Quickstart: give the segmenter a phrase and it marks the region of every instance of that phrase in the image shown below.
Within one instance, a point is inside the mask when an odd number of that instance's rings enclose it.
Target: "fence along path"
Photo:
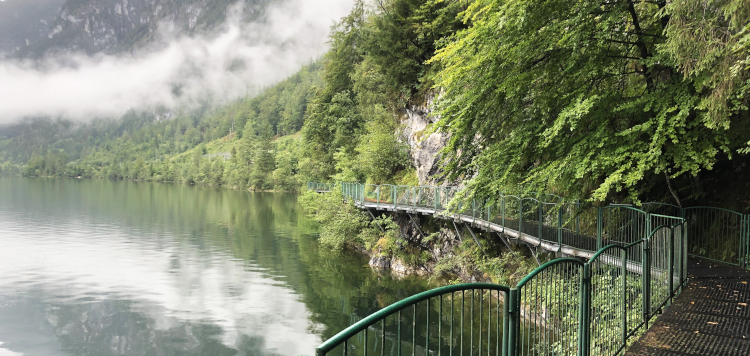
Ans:
[[[440,288],[419,294],[392,305],[356,323],[318,347],[315,354],[366,355],[372,353],[399,355],[455,354],[518,355],[614,355],[621,353],[637,334],[648,328],[652,319],[680,293],[685,283],[688,251],[710,258],[717,257],[709,239],[699,239],[695,246],[688,247],[687,238],[690,231],[735,231],[738,251],[720,256],[735,264],[747,266],[747,216],[741,216],[739,228],[727,227],[725,216],[699,223],[684,222],[685,210],[677,208],[680,216],[673,216],[676,207],[664,204],[648,204],[643,210],[621,204],[583,209],[578,202],[565,202],[558,196],[546,195],[533,197],[502,195],[491,204],[472,202],[447,208],[457,191],[455,187],[372,185],[341,183],[340,190],[360,208],[402,211],[451,218],[504,234],[547,250],[588,258],[586,263],[570,258],[556,259],[539,267],[514,287],[468,284]],[[326,193],[335,188],[332,184],[309,183],[307,188]]]

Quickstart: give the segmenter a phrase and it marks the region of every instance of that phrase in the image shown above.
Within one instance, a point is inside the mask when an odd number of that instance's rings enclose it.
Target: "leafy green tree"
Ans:
[[[414,94],[430,89],[429,66],[424,64],[434,55],[436,46],[440,40],[451,35],[464,26],[457,14],[465,7],[465,1],[425,0],[385,0],[376,2],[378,13],[369,16],[368,26],[364,26],[364,51],[382,74],[389,97],[400,106],[406,105]]]
[[[152,175],[151,172],[150,164],[147,164],[143,158],[143,157],[139,156],[135,163],[134,175],[135,179],[143,181],[150,180]]]
[[[549,191],[596,200],[623,199],[622,192],[635,201],[649,180],[659,179],[663,181],[708,170],[723,156],[731,156],[738,146],[738,141],[730,128],[747,120],[746,105],[726,104],[738,110],[712,113],[705,100],[713,92],[694,77],[680,72],[686,68],[675,64],[676,52],[668,50],[675,32],[685,25],[679,17],[670,17],[669,12],[679,10],[663,1],[650,2],[627,0],[608,2],[561,0],[530,2],[515,0],[486,0],[473,2],[463,16],[470,28],[458,32],[432,60],[443,68],[435,84],[444,91],[439,102],[441,119],[436,129],[452,134],[445,152],[450,179],[472,179],[472,185],[487,194],[521,184],[527,189]],[[748,97],[741,90],[726,95],[745,103]]]
[[[216,157],[213,161],[211,165],[210,184],[218,186],[224,184],[223,178],[224,174],[224,166],[223,159]]]

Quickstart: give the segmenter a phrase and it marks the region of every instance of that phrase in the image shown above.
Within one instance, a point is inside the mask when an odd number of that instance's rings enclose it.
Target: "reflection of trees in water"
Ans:
[[[185,252],[209,255],[219,251],[262,270],[263,274],[282,283],[284,288],[293,290],[309,312],[308,330],[326,339],[363,317],[393,302],[428,289],[426,282],[420,278],[393,279],[390,274],[378,275],[367,268],[367,259],[359,254],[336,253],[319,248],[316,239],[317,228],[313,222],[303,216],[293,194],[248,193],[228,189],[167,184],[95,180],[34,179],[25,181],[32,185],[24,201],[45,201],[46,209],[67,212],[94,222],[122,226],[136,243],[150,243],[157,247],[163,243],[175,243],[179,246],[167,262],[172,270],[180,270],[187,262]],[[162,311],[144,311],[126,301],[97,301],[89,304],[70,306],[58,305],[47,310],[48,318],[65,349],[77,354],[139,354],[148,355],[195,354],[220,355],[234,352],[221,344],[223,332],[219,326],[157,319]],[[240,334],[235,342],[236,348],[247,354],[261,354],[266,351],[262,337],[250,337]],[[225,285],[229,295],[239,295],[250,285]],[[33,214],[40,214],[37,205],[20,203],[17,209]]]
[[[80,305],[56,305],[46,307],[44,321],[55,330],[62,350],[78,355],[253,355],[261,354],[268,355],[263,338],[242,335],[238,341],[235,349],[223,345],[220,339],[222,331],[219,327],[210,324],[177,322],[177,320],[164,320],[158,321],[141,313],[133,311],[131,302],[106,300]]]

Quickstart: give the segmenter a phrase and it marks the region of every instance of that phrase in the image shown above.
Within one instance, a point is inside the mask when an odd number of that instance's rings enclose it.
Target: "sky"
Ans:
[[[170,36],[169,23],[160,25],[164,44],[158,51],[124,56],[99,55],[94,57],[73,53],[48,59],[42,67],[27,62],[8,60],[0,61],[0,124],[16,122],[24,118],[43,116],[81,121],[105,117],[119,117],[130,109],[149,110],[157,107],[178,108],[211,96],[220,102],[252,94],[291,75],[304,65],[321,56],[328,48],[328,34],[332,25],[350,11],[354,0],[288,0],[268,9],[266,23],[241,23],[238,8],[231,8],[219,34],[209,37]]]

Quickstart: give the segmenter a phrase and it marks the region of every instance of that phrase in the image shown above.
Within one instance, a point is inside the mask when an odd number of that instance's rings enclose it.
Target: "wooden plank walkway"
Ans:
[[[657,320],[654,324],[627,352],[626,356],[660,355],[669,356],[685,355],[690,356],[706,355],[715,356],[750,356],[750,271],[727,265],[691,258],[688,269],[689,279],[688,284],[684,290]]]

